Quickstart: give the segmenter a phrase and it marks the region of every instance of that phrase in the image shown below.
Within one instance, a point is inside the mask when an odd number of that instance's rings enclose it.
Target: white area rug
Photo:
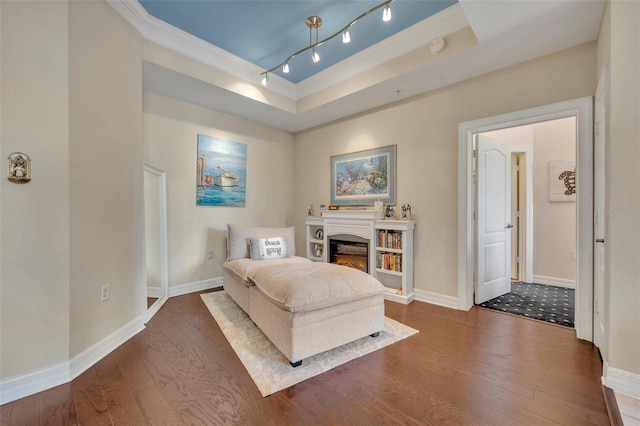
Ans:
[[[293,368],[285,357],[258,328],[241,308],[223,291],[201,294],[204,302],[245,367],[261,393],[264,397],[320,374],[342,364],[408,337],[419,331],[389,318],[385,316],[385,328],[377,338],[366,337],[326,352],[304,359],[301,366]]]

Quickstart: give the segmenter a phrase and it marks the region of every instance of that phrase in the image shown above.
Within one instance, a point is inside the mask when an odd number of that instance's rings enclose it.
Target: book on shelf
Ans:
[[[377,238],[378,243],[378,247],[385,248],[402,249],[402,233],[395,231],[379,230]]]
[[[400,254],[376,252],[376,268],[386,270],[397,272],[402,272],[402,255]]]

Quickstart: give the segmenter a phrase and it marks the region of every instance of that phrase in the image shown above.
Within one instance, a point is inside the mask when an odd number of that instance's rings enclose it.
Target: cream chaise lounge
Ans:
[[[303,359],[370,335],[375,337],[384,327],[384,309],[383,286],[369,274],[351,268],[320,262],[313,262],[305,258],[295,256],[295,227],[281,228],[243,227],[228,224],[227,260],[224,264],[224,289],[294,366],[298,366]],[[287,257],[259,260],[252,259],[252,242],[280,236],[286,245]]]

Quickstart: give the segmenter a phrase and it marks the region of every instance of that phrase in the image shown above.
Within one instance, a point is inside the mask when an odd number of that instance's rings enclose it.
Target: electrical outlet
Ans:
[[[210,260],[214,258],[214,250],[209,250],[208,253],[208,259]]]
[[[110,287],[108,284],[101,286],[101,291],[100,302],[104,302],[104,301],[108,300],[110,291]]]

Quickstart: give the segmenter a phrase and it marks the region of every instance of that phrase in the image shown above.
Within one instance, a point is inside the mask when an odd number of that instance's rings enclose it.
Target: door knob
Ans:
[[[504,228],[509,229],[510,229],[514,227],[514,225],[510,224],[509,224]]]

